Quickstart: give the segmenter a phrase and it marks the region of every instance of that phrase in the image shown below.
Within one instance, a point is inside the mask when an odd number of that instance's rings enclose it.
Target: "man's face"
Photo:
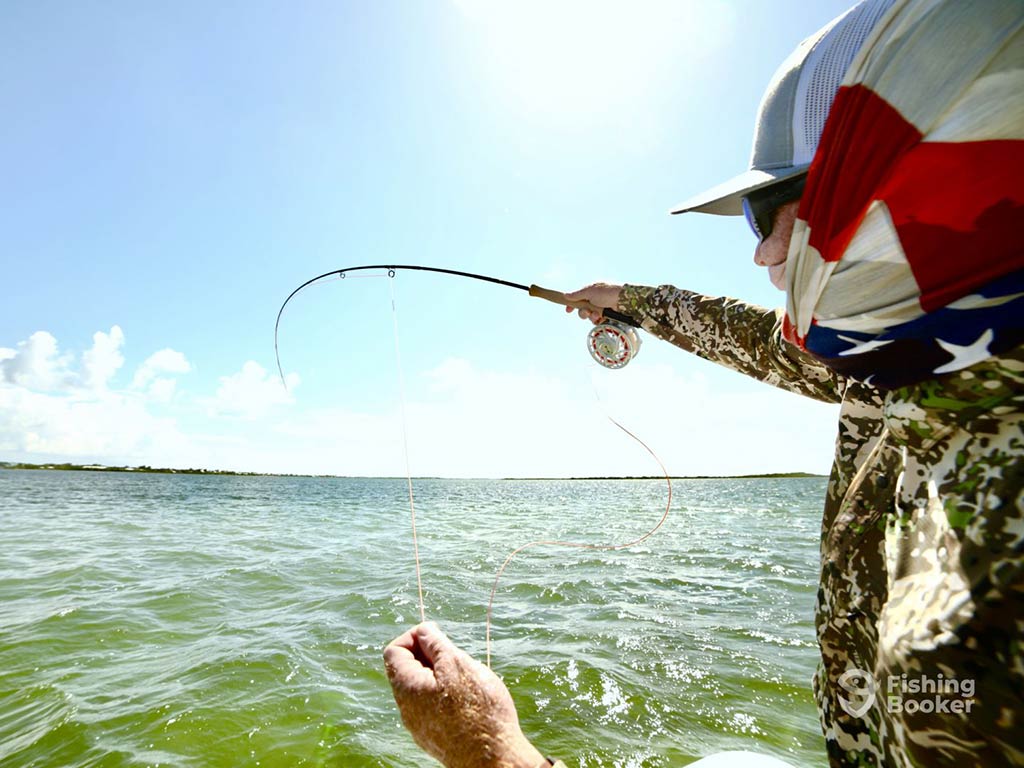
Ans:
[[[799,205],[799,200],[781,205],[775,212],[774,224],[769,236],[758,244],[755,250],[754,257],[755,264],[768,268],[769,278],[773,285],[781,291],[786,289],[785,273],[787,256]]]

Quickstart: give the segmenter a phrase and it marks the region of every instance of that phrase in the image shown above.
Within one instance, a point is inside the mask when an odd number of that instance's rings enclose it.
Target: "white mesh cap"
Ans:
[[[691,211],[723,215],[740,215],[742,211],[741,199],[752,191],[807,171],[816,150],[829,110],[849,66],[880,18],[889,10],[895,0],[864,0],[801,43],[776,71],[762,99],[757,115],[751,160],[747,171],[690,199],[671,211],[676,214]]]

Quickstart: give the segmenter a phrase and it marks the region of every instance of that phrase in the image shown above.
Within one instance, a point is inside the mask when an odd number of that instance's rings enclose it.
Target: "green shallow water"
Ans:
[[[0,483],[0,766],[431,766],[401,727],[379,658],[383,645],[418,619],[405,480],[265,478],[3,470]],[[564,757],[571,766],[674,766],[725,749],[758,749],[808,767],[826,764],[809,683],[817,657],[812,621],[823,479],[676,481],[672,514],[662,530],[634,549],[613,553],[537,548],[524,553],[507,568],[495,603],[493,666],[511,687],[525,731],[544,752]],[[422,480],[415,485],[427,613],[467,650],[483,659],[485,606],[496,570],[512,548],[539,537],[620,544],[651,528],[665,507],[664,481],[494,481]]]

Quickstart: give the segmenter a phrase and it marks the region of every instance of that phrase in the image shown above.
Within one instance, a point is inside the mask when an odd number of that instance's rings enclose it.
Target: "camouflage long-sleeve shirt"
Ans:
[[[1024,496],[1021,465],[1024,454],[1024,349],[940,378],[886,393],[840,376],[781,338],[782,311],[765,309],[727,298],[714,298],[674,288],[625,286],[618,309],[638,319],[645,330],[684,349],[778,387],[840,405],[836,450],[825,502],[821,538],[821,570],[815,622],[822,656],[813,684],[832,766],[985,766],[1024,765],[1024,583]]]

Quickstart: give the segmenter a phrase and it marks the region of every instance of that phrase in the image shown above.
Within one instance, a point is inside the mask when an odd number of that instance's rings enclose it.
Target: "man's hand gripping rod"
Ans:
[[[603,317],[623,323],[634,328],[639,328],[639,323],[629,316],[612,309],[598,307],[585,300],[569,300],[565,293],[541,287],[537,285],[530,285],[527,289],[530,296],[544,299],[553,303],[577,309],[584,309],[600,313]]]

